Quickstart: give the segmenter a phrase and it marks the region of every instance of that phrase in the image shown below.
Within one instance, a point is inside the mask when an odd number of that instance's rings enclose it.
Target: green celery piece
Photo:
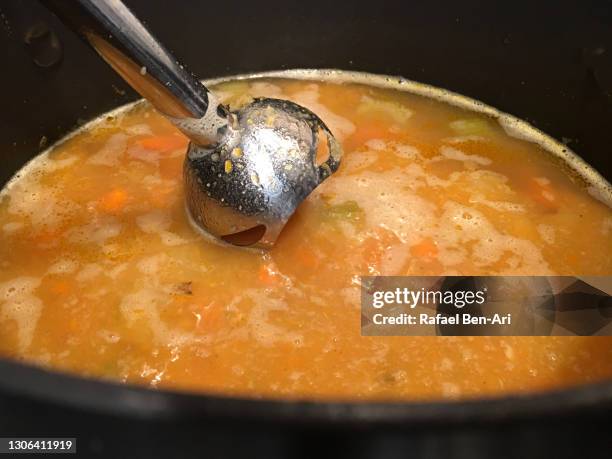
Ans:
[[[474,135],[487,137],[493,133],[493,129],[489,121],[481,118],[467,118],[457,120],[450,123],[449,126],[456,134],[464,136]]]
[[[329,219],[336,220],[346,220],[354,222],[361,222],[364,217],[363,209],[359,206],[357,202],[353,200],[349,200],[339,204],[331,205],[326,205],[325,214]]]

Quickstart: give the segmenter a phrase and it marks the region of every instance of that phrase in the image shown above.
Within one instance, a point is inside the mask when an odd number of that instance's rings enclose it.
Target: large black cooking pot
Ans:
[[[524,119],[566,143],[610,180],[611,176],[612,112],[612,4],[608,1],[516,1],[465,0],[458,2],[365,1],[198,1],[130,0],[126,1],[166,45],[199,76],[208,77],[285,68],[337,68],[403,76],[471,96]],[[609,457],[612,446],[612,383],[521,397],[451,403],[326,403],[249,400],[148,390],[66,376],[0,360],[0,436],[77,436],[79,455],[97,457],[263,457],[337,455],[364,457]],[[2,183],[45,146],[84,121],[137,96],[83,44],[37,3],[30,0],[4,0],[0,5],[0,42],[1,50],[0,179]]]

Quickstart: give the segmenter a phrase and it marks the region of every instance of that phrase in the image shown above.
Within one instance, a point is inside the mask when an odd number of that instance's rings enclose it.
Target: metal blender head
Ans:
[[[196,224],[213,235],[231,244],[247,246],[271,247],[287,222],[302,201],[324,180],[338,168],[341,154],[340,146],[324,123],[314,113],[290,101],[264,98],[255,100],[235,113],[229,113],[230,121],[219,143],[206,147],[191,142],[184,164],[184,177],[188,211]],[[317,157],[328,156],[318,165]]]
[[[191,139],[184,165],[184,177],[187,209],[193,223],[200,229],[231,244],[245,246],[271,247],[287,222],[299,205],[320,183],[337,170],[341,156],[341,148],[321,119],[310,111],[290,101],[274,99],[258,99],[234,112],[222,105],[207,88],[184,68],[149,32],[120,0],[41,0],[65,23],[82,36],[118,74]]]

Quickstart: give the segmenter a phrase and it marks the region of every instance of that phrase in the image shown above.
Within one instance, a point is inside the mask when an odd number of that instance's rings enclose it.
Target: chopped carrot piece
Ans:
[[[536,177],[529,179],[527,187],[527,192],[533,201],[534,201],[547,211],[550,212],[554,212],[559,209],[559,205],[557,195],[555,191],[548,180],[543,178]]]
[[[295,252],[295,256],[302,266],[312,269],[316,269],[319,265],[319,259],[312,250],[305,247],[299,247]]]
[[[185,148],[187,144],[187,139],[183,136],[172,134],[173,135],[156,136],[148,137],[138,140],[137,143],[144,148],[161,152],[166,152],[175,150],[181,148]]]
[[[437,256],[438,250],[436,245],[430,238],[426,238],[421,241],[417,244],[410,247],[410,251],[413,256],[421,258],[433,258]]]
[[[107,213],[117,213],[123,209],[128,199],[128,195],[126,191],[121,189],[116,189],[107,193],[100,198],[98,202],[98,208],[103,211]]]
[[[35,244],[40,245],[45,245],[53,243],[60,236],[61,230],[42,230],[44,231],[38,232],[31,237],[31,239]]]
[[[388,139],[390,135],[388,123],[367,122],[356,129],[356,130],[347,140],[352,148],[361,146],[369,140],[376,139]]]
[[[61,280],[53,283],[50,290],[53,294],[58,295],[64,295],[70,292],[71,288],[70,282]]]
[[[269,264],[264,264],[260,266],[258,273],[258,277],[260,281],[264,284],[269,285],[273,285],[278,283],[278,275],[273,268],[272,264],[268,263]]]

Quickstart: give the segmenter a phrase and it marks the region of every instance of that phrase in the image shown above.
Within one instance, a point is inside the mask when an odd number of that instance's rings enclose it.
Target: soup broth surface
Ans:
[[[612,210],[586,192],[584,184],[537,144],[509,136],[493,118],[425,97],[367,85],[275,78],[220,83],[214,89],[230,106],[240,105],[255,95],[290,99],[317,112],[341,142],[345,153],[340,169],[305,201],[269,253],[218,245],[202,237],[190,226],[185,213],[181,170],[188,140],[144,102],[93,124],[33,161],[3,191],[0,203],[0,355],[74,373],[152,386],[256,397],[413,400],[486,396],[562,387],[612,378],[612,337],[360,337],[360,275],[612,275]]]

